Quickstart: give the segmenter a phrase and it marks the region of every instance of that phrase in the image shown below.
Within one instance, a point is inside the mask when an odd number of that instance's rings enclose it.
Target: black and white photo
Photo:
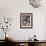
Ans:
[[[32,28],[32,15],[33,17],[32,13],[20,13],[20,28]]]

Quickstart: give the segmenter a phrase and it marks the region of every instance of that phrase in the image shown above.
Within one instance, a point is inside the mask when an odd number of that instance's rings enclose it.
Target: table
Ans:
[[[7,43],[16,45],[17,46],[40,46],[41,44],[41,46],[45,44],[45,46],[46,46],[46,40],[43,40],[35,41],[23,40],[12,40],[14,41],[10,40],[6,40],[7,42]]]

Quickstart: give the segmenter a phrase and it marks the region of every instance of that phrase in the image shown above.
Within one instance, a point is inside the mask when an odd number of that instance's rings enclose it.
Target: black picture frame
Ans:
[[[33,26],[33,14],[31,13],[20,13],[20,28],[29,29],[31,29]]]

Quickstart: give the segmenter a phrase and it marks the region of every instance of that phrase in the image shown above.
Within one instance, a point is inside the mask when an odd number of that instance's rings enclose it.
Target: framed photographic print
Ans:
[[[33,14],[31,13],[20,13],[20,28],[32,28],[33,24]]]

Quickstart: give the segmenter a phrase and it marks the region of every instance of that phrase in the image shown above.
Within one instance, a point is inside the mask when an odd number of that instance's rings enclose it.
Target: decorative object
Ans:
[[[35,34],[32,38],[35,40],[33,41],[40,41],[38,40],[37,39],[36,35]]]
[[[32,28],[33,16],[33,14],[31,13],[20,13],[20,28]]]
[[[6,34],[8,30],[9,32],[12,21],[12,18],[6,17],[4,17],[1,29],[2,29],[3,32],[4,30],[5,36],[5,40],[7,35]]]
[[[32,7],[37,8],[41,6],[43,4],[43,0],[29,0],[30,5],[32,5]]]

